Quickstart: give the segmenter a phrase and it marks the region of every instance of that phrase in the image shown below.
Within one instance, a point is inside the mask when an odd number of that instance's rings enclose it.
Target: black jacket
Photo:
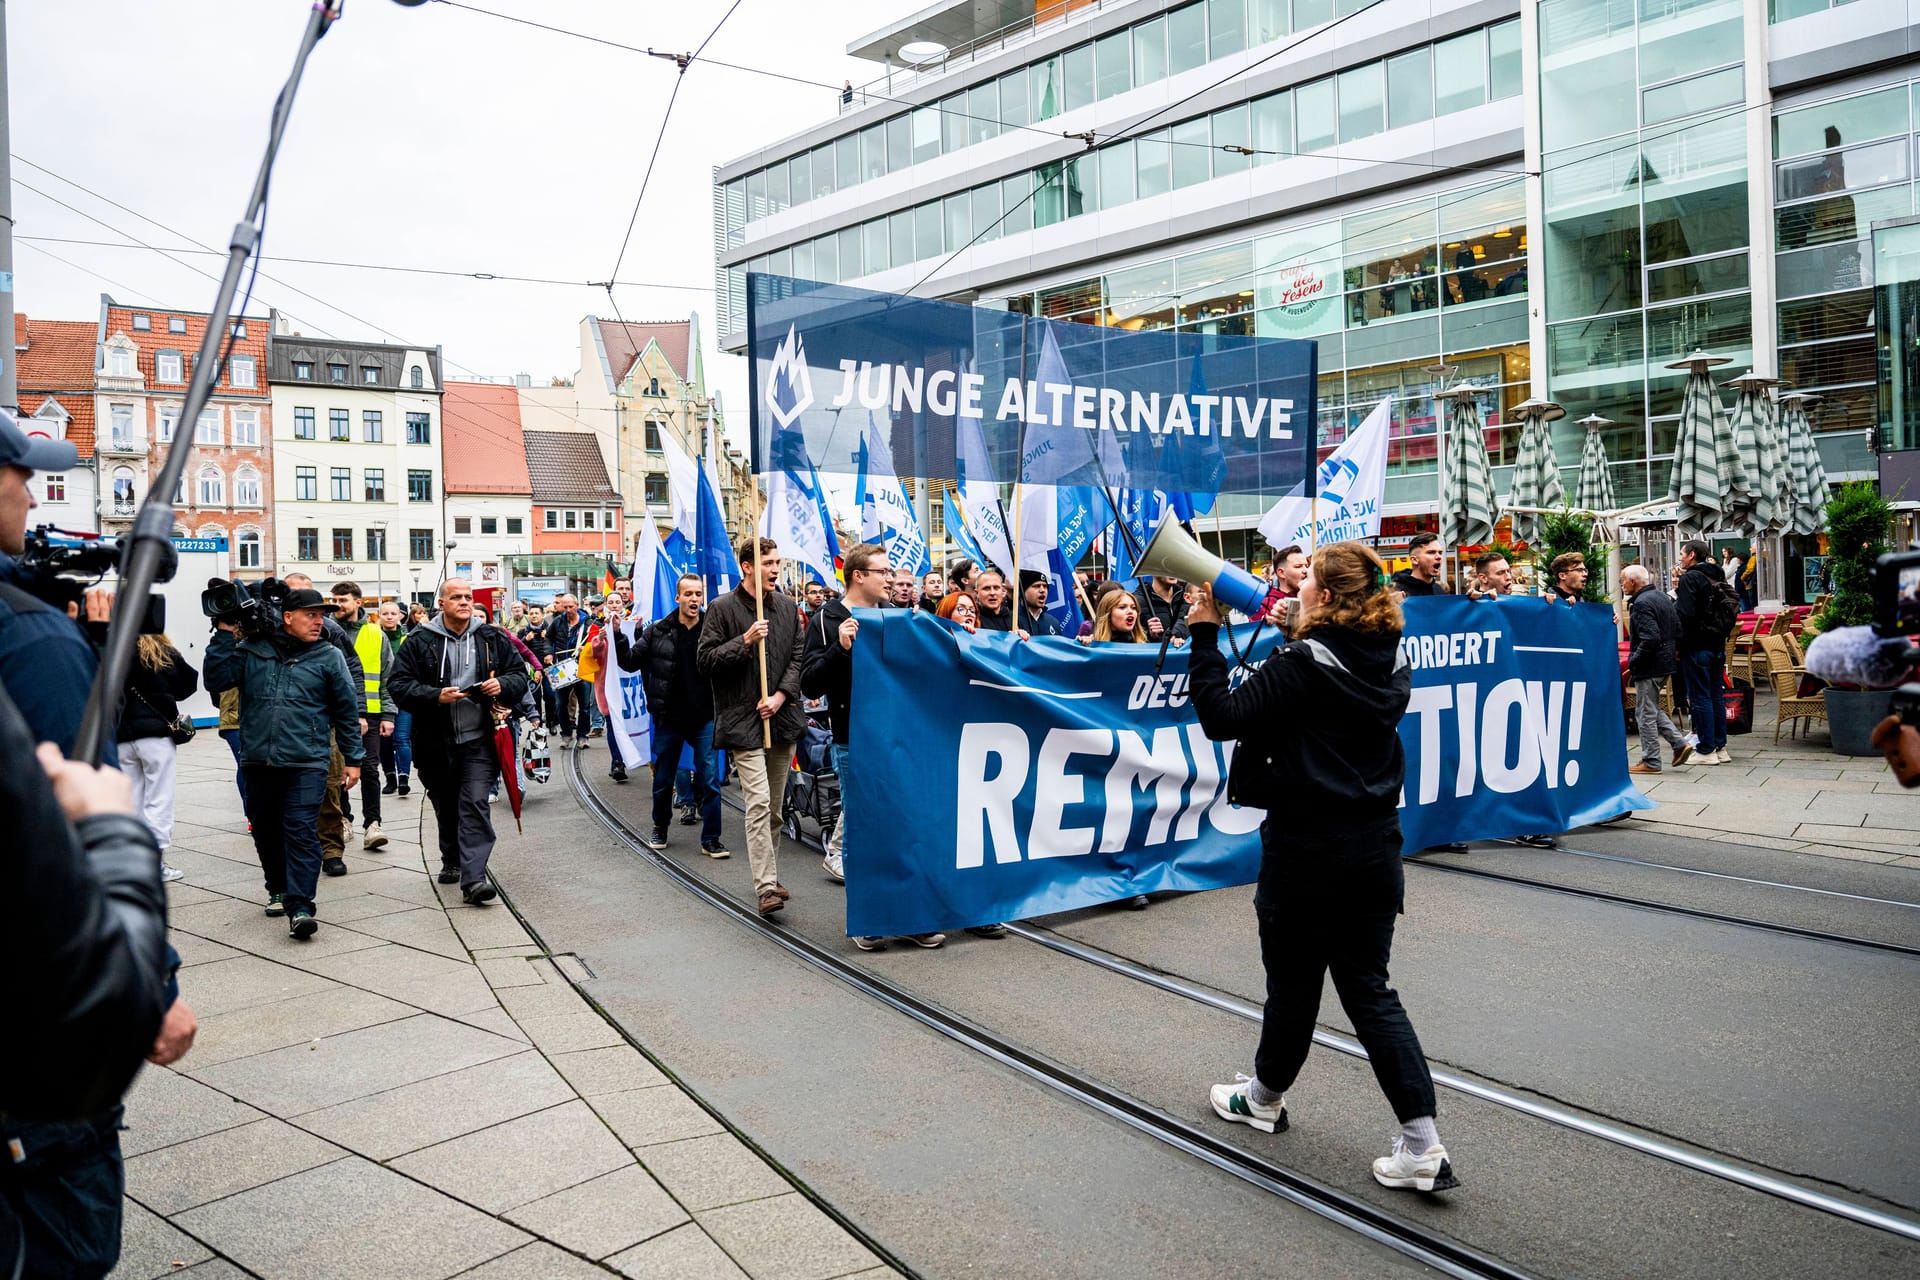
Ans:
[[[128,693],[124,702],[117,740],[122,743],[143,739],[171,737],[171,721],[179,715],[177,702],[192,695],[199,686],[199,675],[170,644],[166,650],[172,662],[158,671],[149,668],[136,655],[129,672]]]
[[[765,743],[758,708],[761,693],[757,653],[740,639],[755,622],[755,599],[744,584],[714,601],[708,609],[697,648],[697,666],[711,683],[714,706],[714,745],[732,750],[761,749]],[[770,627],[765,642],[768,690],[786,693],[786,702],[771,721],[773,744],[790,745],[798,741],[806,727],[806,714],[801,704],[800,673],[803,639],[799,610],[791,598],[773,590],[765,595],[764,613]]]
[[[546,621],[537,626],[530,626],[520,633],[521,639],[543,664],[554,655],[554,648],[548,633]]]
[[[1014,601],[1011,591],[1002,601],[998,610],[989,610],[980,599],[977,592],[972,594],[975,601],[978,618],[977,626],[980,631],[1010,632],[1014,630]]]
[[[34,738],[12,700],[0,691],[0,807],[10,826],[9,854],[0,860],[0,964],[14,976],[33,975],[10,986],[8,1052],[0,1055],[0,1113],[30,1119],[79,1119],[117,1104],[150,1049],[173,995],[166,939],[166,907],[157,848],[147,826],[132,815],[100,815],[69,826],[33,753]]]
[[[1406,597],[1421,597],[1445,594],[1439,580],[1424,581],[1415,576],[1410,568],[1394,573],[1391,580],[1392,587]]]
[[[1063,631],[1060,623],[1054,616],[1044,611],[1036,616],[1028,613],[1022,606],[1018,621],[1018,627],[1033,637],[1062,635]]]
[[[398,707],[412,714],[411,740],[415,758],[446,759],[453,743],[453,722],[449,705],[438,701],[448,637],[429,623],[414,630],[396,656],[387,689]],[[478,647],[476,657],[482,674],[491,671],[502,687],[498,698],[471,695],[485,713],[493,705],[518,707],[529,685],[526,664],[518,651],[497,627],[476,621],[470,622]]]
[[[545,637],[554,657],[563,658],[573,656],[593,622],[587,612],[582,609],[576,621],[569,623],[564,614],[555,615],[548,620],[544,627]]]
[[[927,595],[923,593],[919,597],[915,607],[931,614],[937,614],[941,598]]]
[[[807,697],[827,699],[827,721],[835,743],[845,745],[849,742],[852,653],[840,644],[839,629],[853,614],[841,600],[827,602],[809,621],[805,630],[799,687]]]
[[[677,610],[647,626],[630,643],[623,628],[613,628],[616,661],[622,670],[642,672],[650,714],[662,723],[678,729],[697,729],[715,719],[711,685],[698,669],[697,652],[701,624],[689,628],[681,624]]]
[[[1163,601],[1153,589],[1151,579],[1143,578],[1137,582],[1133,592],[1140,606],[1142,628],[1147,631],[1149,639],[1157,644],[1163,637],[1153,635],[1148,619],[1159,618],[1164,629],[1171,628],[1175,638],[1186,638],[1190,634],[1186,624],[1187,604],[1184,591],[1176,591],[1170,601]]]
[[[1285,812],[1282,828],[1289,837],[1333,838],[1367,829],[1376,832],[1397,829],[1399,796],[1404,777],[1404,755],[1397,728],[1410,699],[1411,673],[1399,646],[1399,634],[1360,633],[1341,626],[1324,626],[1274,652],[1236,689],[1229,688],[1229,660],[1218,644],[1218,625],[1205,623],[1191,625],[1190,694],[1203,730],[1214,741],[1238,740],[1227,780],[1229,799],[1236,804]]]
[[[1680,628],[1680,645],[1682,652],[1719,649],[1725,645],[1727,635],[1712,633],[1706,624],[1706,616],[1712,597],[1726,578],[1718,564],[1708,560],[1696,563],[1681,574],[1675,601]]]
[[[1671,676],[1678,669],[1679,622],[1674,602],[1663,592],[1649,585],[1633,596],[1629,606],[1630,643],[1629,672],[1635,681]]]

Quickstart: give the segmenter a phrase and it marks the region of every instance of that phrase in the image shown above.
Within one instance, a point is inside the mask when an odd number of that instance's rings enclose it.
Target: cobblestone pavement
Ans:
[[[319,935],[302,945],[261,911],[266,897],[235,789],[229,748],[210,731],[182,749],[173,863],[187,874],[169,888],[182,991],[201,1021],[195,1048],[172,1069],[145,1067],[127,1103],[125,1237],[119,1279],[169,1276],[558,1278],[611,1274],[667,1280],[877,1277],[895,1273],[625,1039],[568,982],[572,957],[549,957],[503,905],[472,909],[428,874],[419,841],[425,794],[383,797],[389,846],[371,854],[350,841],[347,877],[321,880]],[[518,843],[505,801],[495,809],[503,865]]]

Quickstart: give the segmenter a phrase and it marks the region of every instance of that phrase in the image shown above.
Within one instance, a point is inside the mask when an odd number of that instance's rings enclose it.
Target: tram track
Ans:
[[[1889,1213],[1682,1144],[1443,1069],[1431,1071],[1435,1085],[1767,1196],[1920,1243],[1920,1222]],[[1071,939],[1049,928],[1009,922],[1009,934],[1106,971],[1258,1025],[1263,1017],[1259,1005]],[[1367,1050],[1352,1038],[1317,1026],[1313,1037],[1316,1044],[1365,1062]],[[1898,952],[1920,953],[1916,949],[1783,926],[1775,931]],[[1767,929],[1767,923],[1674,907],[1678,914]],[[799,836],[783,834],[815,852],[823,851],[819,839],[803,831]],[[1640,901],[1596,892],[1576,894],[1638,907]],[[737,813],[744,813],[744,805],[723,790],[720,798]],[[731,900],[736,911],[752,913],[745,901]],[[1519,883],[1546,889],[1558,887],[1520,879]],[[665,856],[641,846],[642,851],[666,862]],[[1649,867],[1665,867],[1669,864],[1645,863]],[[686,876],[700,878],[672,864]],[[1416,865],[1446,866],[1416,861]]]
[[[1533,1280],[1532,1275],[1478,1249],[1385,1210],[1364,1199],[1279,1164],[1203,1128],[1154,1108],[1050,1057],[1000,1036],[984,1025],[939,1006],[829,948],[760,917],[754,907],[642,842],[634,829],[586,781],[569,752],[568,779],[581,806],[638,859],[656,868],[683,890],[804,963],[963,1046],[1101,1114],[1444,1275],[1489,1280]]]
[[[1875,906],[1887,906],[1920,911],[1920,902],[1858,894],[1812,886],[1746,876],[1630,857],[1623,855],[1557,845],[1551,852],[1614,864],[1663,871],[1764,888],[1792,891]],[[1537,852],[1549,852],[1513,839],[1501,839],[1489,843]]]

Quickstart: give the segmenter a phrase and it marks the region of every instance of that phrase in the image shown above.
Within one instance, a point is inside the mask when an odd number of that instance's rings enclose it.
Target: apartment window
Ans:
[[[256,363],[251,355],[234,355],[229,362],[229,384],[236,388],[252,388],[256,386]]]
[[[304,561],[316,561],[319,557],[319,540],[317,527],[302,527],[297,530],[297,559]]]
[[[296,470],[296,500],[309,501],[317,500],[317,469],[312,466],[298,466]]]
[[[295,361],[292,366],[294,378],[298,380],[311,381],[313,377],[314,367],[311,361]]]
[[[177,407],[162,407],[157,410],[157,436],[160,443],[170,443],[173,438],[178,410]]]
[[[566,530],[576,530],[579,526],[579,513],[573,510],[564,511],[563,518],[563,525]]]
[[[351,469],[344,467],[330,468],[330,493],[332,501],[351,501]]]
[[[233,414],[233,443],[238,446],[249,446],[258,447],[260,443],[259,430],[259,419],[256,411],[236,409]]]
[[[132,448],[133,438],[132,406],[115,404],[110,407],[111,446],[124,451]]]
[[[177,479],[171,503],[176,508],[186,505],[187,499],[187,477],[183,474]],[[174,536],[186,536],[183,530]]]
[[[181,317],[168,317],[167,332],[174,334],[184,334],[188,331],[185,319]]]
[[[118,377],[131,377],[134,372],[133,352],[124,348],[116,347],[110,349],[108,359],[110,376]]]
[[[384,475],[384,468],[366,468],[363,472],[364,493],[367,502],[385,502]]]
[[[543,525],[546,530],[557,530],[559,526],[559,511],[552,509],[547,509],[544,513]]]
[[[647,473],[644,478],[644,501],[650,505],[665,504],[670,501],[668,479],[664,473]]]
[[[428,470],[410,469],[407,474],[408,478],[408,502],[431,502],[433,497],[432,473]]]
[[[134,475],[130,468],[123,466],[116,469],[113,474],[111,491],[113,516],[129,517],[135,514],[136,501]]]
[[[664,394],[659,380],[656,376],[649,379],[649,387],[645,394],[655,397],[662,397]]]
[[[457,535],[467,535],[471,533],[471,517],[454,517],[453,524],[453,532]]]
[[[369,385],[377,385],[380,380],[380,371],[379,366],[362,366],[362,383]]]
[[[66,502],[66,483],[64,475],[46,475],[45,480],[45,501],[52,503]]]
[[[234,504],[238,507],[246,507],[257,508],[262,506],[260,476],[250,468],[243,468],[236,474]]]
[[[183,381],[183,360],[180,352],[172,350],[163,350],[155,354],[155,376],[157,381],[172,383],[179,383]]]
[[[241,569],[258,569],[262,567],[262,536],[256,531],[242,531],[238,536],[236,544],[238,558],[237,567]]]
[[[294,438],[301,440],[312,440],[316,439],[315,410],[310,407],[296,407],[294,411]]]
[[[506,520],[506,533],[510,536],[522,535],[524,531],[524,522],[522,518],[509,516]]]
[[[351,561],[353,557],[353,537],[351,528],[337,528],[332,529],[331,550],[331,558],[337,561]]]
[[[223,443],[223,434],[220,410],[216,408],[203,410],[196,421],[195,444],[217,446]]]
[[[152,331],[152,320],[150,315],[137,313],[132,316],[131,327],[136,331]]]
[[[494,517],[481,517],[480,522],[480,532],[484,535],[498,535],[498,519]]]
[[[350,440],[350,410],[336,408],[329,411],[329,440],[343,442]]]
[[[415,365],[409,369],[410,387],[417,390],[424,388],[424,378],[422,366]]]
[[[658,453],[662,451],[660,427],[659,421],[649,420],[644,423],[644,447],[647,452]]]
[[[384,529],[370,528],[365,533],[366,559],[377,562],[387,559],[386,534]]]
[[[431,444],[431,422],[430,415],[423,413],[408,413],[405,420],[406,432],[406,444]]]
[[[330,382],[336,384],[344,384],[348,381],[347,374],[347,366],[343,364],[331,363],[328,366]]]
[[[433,531],[429,528],[411,528],[409,532],[409,559],[416,562],[430,562],[433,558]]]
[[[591,510],[585,510],[580,513],[581,528],[589,530],[596,528],[595,519],[595,512]]]
[[[224,478],[216,469],[209,467],[201,470],[198,479],[198,505],[205,507],[215,507],[224,505],[225,497],[225,487]]]
[[[367,442],[384,442],[384,423],[382,411],[363,410],[363,439]]]

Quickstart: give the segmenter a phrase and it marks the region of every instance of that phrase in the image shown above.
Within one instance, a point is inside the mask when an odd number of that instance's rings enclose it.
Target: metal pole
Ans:
[[[17,412],[18,402],[16,355],[12,338],[14,327],[14,310],[10,154],[10,141],[5,2],[0,0],[0,334],[5,334],[5,348],[0,353],[0,406]]]

